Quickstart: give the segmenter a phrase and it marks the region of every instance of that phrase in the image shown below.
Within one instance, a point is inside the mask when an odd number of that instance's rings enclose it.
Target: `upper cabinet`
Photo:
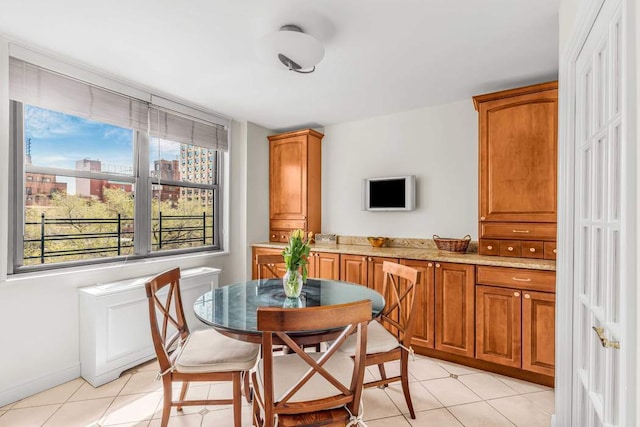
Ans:
[[[321,142],[324,135],[311,129],[285,133],[268,137],[270,146],[270,241],[287,242],[291,231],[298,228],[316,233],[321,232]]]
[[[474,104],[479,114],[479,233],[481,240],[478,252],[489,255],[544,257],[542,241],[556,241],[557,174],[557,81],[473,97]],[[482,239],[493,239],[484,243]]]

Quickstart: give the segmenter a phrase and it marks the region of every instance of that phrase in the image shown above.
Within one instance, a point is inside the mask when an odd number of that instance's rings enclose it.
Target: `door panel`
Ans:
[[[520,290],[485,286],[476,286],[476,358],[508,366],[519,368],[521,364],[521,294]]]
[[[270,155],[270,219],[305,219],[307,215],[307,207],[306,203],[307,197],[307,140],[305,136],[300,136],[271,142]]]
[[[434,348],[435,303],[434,287],[435,289],[434,276],[434,262],[411,260],[401,260],[401,264],[409,266],[420,271],[420,279],[417,285],[415,296],[415,314],[414,312],[415,323],[414,334],[411,342],[418,346],[430,348]]]
[[[522,345],[523,349],[522,360],[522,368],[531,371],[547,375],[554,375],[555,359],[555,294],[523,291],[522,298]]]
[[[367,257],[368,265],[368,282],[367,286],[375,290],[384,296],[383,287],[385,274],[382,269],[384,261],[395,263],[399,263],[399,259],[395,258],[379,257]]]
[[[367,259],[365,256],[355,255],[340,255],[340,280],[362,285],[367,286]]]
[[[474,269],[474,265],[468,265],[445,263],[435,263],[435,295],[436,303],[435,318],[436,326],[435,349],[445,351],[470,357],[474,357],[475,320],[474,315],[475,310]]]
[[[313,267],[314,276],[311,277],[334,280],[339,280],[339,275],[340,259],[339,254],[319,252],[315,253],[312,253]]]

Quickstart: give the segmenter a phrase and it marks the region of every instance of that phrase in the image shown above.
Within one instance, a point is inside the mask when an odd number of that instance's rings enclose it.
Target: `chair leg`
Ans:
[[[252,390],[250,384],[249,378],[250,372],[248,371],[243,371],[242,374],[243,379],[243,383],[244,395],[247,402],[250,403],[252,402]]]
[[[410,393],[408,378],[408,364],[409,360],[407,351],[403,349],[401,355],[400,365],[401,373],[401,382],[404,395],[409,411],[411,418],[414,419],[416,418],[411,398]]]
[[[379,365],[378,363],[378,367],[382,381],[387,379],[386,374],[384,363],[380,363]],[[384,384],[379,387],[380,388],[384,388],[388,387],[388,384]]]
[[[234,427],[241,427],[241,413],[242,405],[241,398],[242,400],[241,385],[241,373],[236,371],[233,375],[233,403],[234,423]]]
[[[185,381],[184,381],[182,385],[179,399],[180,401],[184,401],[189,387],[189,382]],[[177,405],[177,411],[183,412],[182,411],[183,408],[182,405]]]
[[[162,377],[163,385],[163,406],[161,423],[161,427],[167,427],[170,415],[172,403],[172,387],[171,374],[167,374]]]

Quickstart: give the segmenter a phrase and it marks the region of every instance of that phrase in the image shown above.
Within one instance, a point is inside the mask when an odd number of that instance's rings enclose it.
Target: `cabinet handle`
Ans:
[[[370,258],[369,256],[368,261],[371,262],[372,260],[371,256]]]
[[[271,238],[274,238],[275,240],[276,236],[275,234],[271,236],[273,237]]]
[[[438,263],[435,264],[436,268],[440,268],[442,266]]]
[[[368,261],[367,260],[366,257],[363,257],[362,260],[364,262]]]
[[[482,216],[480,218],[481,222],[482,221],[486,220],[486,217]]]
[[[556,249],[553,249],[552,253],[553,252],[555,255],[556,253]]]
[[[526,299],[530,299],[531,298],[529,294],[524,294],[524,298]]]
[[[515,233],[530,233],[530,231],[528,230],[519,230],[513,229],[512,232]]]
[[[487,247],[488,250],[492,250],[493,248],[493,246],[489,245]]]
[[[506,249],[511,252],[512,250],[513,252],[514,248],[510,246]]]
[[[518,292],[514,292],[514,297],[519,297],[520,295],[520,293]]]
[[[286,237],[286,235],[281,235],[281,238],[285,239]]]
[[[531,282],[531,278],[522,278],[512,277],[512,280],[516,281],[525,282]]]
[[[428,267],[433,267],[433,263],[428,263]]]
[[[529,251],[533,253],[536,252],[536,249],[532,247],[532,248],[529,249]]]

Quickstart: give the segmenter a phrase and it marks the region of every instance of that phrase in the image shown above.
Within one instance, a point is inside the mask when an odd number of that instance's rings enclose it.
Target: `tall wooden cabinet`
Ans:
[[[270,146],[270,176],[269,180],[270,200],[270,225],[269,240],[276,242],[287,242],[291,231],[298,228],[316,233],[321,232],[321,142],[324,135],[311,129],[285,133],[268,137]]]
[[[557,189],[557,127],[558,105],[557,81],[473,97],[474,105],[479,114],[479,254],[486,255],[555,259]]]

